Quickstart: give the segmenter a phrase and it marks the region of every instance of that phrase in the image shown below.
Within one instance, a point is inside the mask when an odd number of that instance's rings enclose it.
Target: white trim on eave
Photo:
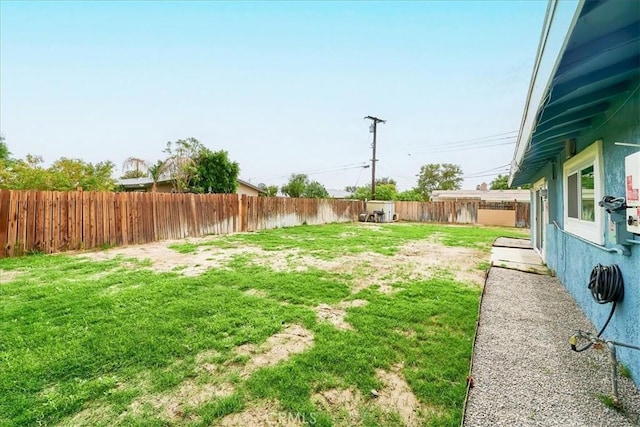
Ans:
[[[529,147],[532,135],[535,130],[538,114],[544,106],[551,87],[552,81],[584,5],[585,0],[576,1],[549,0],[540,40],[528,92],[513,159],[511,163],[511,169],[509,179],[509,186],[513,183],[514,175],[519,169],[525,154]]]

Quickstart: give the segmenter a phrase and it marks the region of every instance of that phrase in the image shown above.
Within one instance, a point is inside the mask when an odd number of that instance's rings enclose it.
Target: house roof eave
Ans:
[[[585,4],[585,0],[577,2],[562,2],[558,0],[549,0],[547,11],[535,60],[534,67],[525,105],[510,171],[509,186],[524,184],[526,182],[519,182],[517,176],[520,171],[525,153],[529,149],[536,122],[547,99],[550,91],[553,77],[560,64],[562,53],[566,50],[569,39]]]

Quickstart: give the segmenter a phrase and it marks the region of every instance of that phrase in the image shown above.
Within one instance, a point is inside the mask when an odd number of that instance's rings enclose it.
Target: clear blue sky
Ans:
[[[364,116],[374,115],[389,121],[379,127],[377,176],[395,178],[402,190],[413,187],[421,164],[447,162],[460,164],[466,177],[463,188],[470,188],[493,177],[472,177],[482,171],[504,172],[512,157],[515,138],[492,140],[470,145],[450,143],[518,130],[547,1],[337,2],[17,2],[0,0],[0,128],[15,158],[29,153],[43,155],[47,164],[62,156],[92,161],[111,160],[120,168],[124,159],[132,155],[153,161],[163,157],[165,142],[193,136],[213,150],[224,149],[241,166],[241,177],[252,182],[282,185],[290,173],[307,173],[330,189],[370,183],[370,169],[357,168],[371,159],[371,137]]]

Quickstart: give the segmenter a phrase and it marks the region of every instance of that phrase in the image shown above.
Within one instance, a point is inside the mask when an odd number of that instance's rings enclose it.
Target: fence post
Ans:
[[[248,204],[247,195],[244,194],[240,196],[239,212],[240,232],[247,232],[248,214],[247,210]]]

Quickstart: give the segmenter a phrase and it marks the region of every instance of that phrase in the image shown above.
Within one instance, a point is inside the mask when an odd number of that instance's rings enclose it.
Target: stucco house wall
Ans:
[[[545,18],[510,172],[509,185],[532,184],[532,240],[536,248],[598,330],[602,327],[611,309],[611,304],[601,305],[595,302],[588,287],[591,272],[597,264],[619,266],[624,280],[624,296],[602,338],[640,346],[640,238],[637,234],[623,245],[617,244],[611,227],[610,216],[598,203],[605,196],[626,197],[625,157],[640,150],[640,2],[612,0],[566,1],[549,2],[551,14]],[[619,361],[628,367],[636,384],[640,386],[640,351],[616,345]],[[567,325],[567,338],[573,334],[572,325]]]
[[[563,152],[555,158],[555,165],[550,162],[538,173],[533,182],[545,177],[548,184],[548,201],[549,219],[546,227],[544,253],[547,266],[554,271],[581,308],[598,329],[603,325],[610,311],[610,305],[601,305],[595,302],[587,286],[592,268],[599,263],[605,265],[618,264],[623,274],[625,294],[603,336],[607,338],[640,346],[640,245],[631,246],[631,256],[621,254],[621,247],[612,243],[613,234],[609,226],[609,216],[605,213],[604,248],[598,248],[562,231],[564,227],[563,168],[567,154]],[[640,150],[634,147],[615,145],[615,141],[640,144],[640,97],[630,99],[626,97],[615,103],[620,108],[615,115],[595,126],[594,130],[576,140],[577,155],[595,141],[601,139],[604,179],[604,195],[625,197],[624,157]],[[640,385],[640,352],[622,347],[617,347],[619,360],[630,370],[635,383]],[[567,329],[567,336],[573,332]]]
[[[243,182],[239,181],[236,193],[240,195],[255,196],[259,196],[260,194],[260,190],[254,186],[248,185]]]

